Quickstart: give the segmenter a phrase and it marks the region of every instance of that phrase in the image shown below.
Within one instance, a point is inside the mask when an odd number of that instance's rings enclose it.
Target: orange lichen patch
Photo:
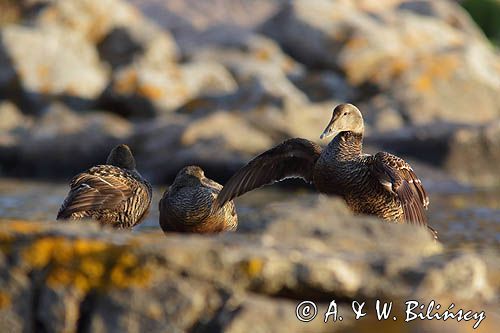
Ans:
[[[267,50],[263,49],[261,49],[254,52],[255,57],[260,60],[265,61],[269,60],[270,58],[270,54]]]
[[[440,56],[423,59],[421,61],[421,65],[422,69],[420,75],[414,80],[413,85],[416,90],[422,92],[427,92],[432,90],[433,84],[435,80],[446,80],[450,78],[455,71],[460,65],[460,61],[456,55],[452,54],[445,54]]]
[[[401,75],[403,73],[408,70],[409,66],[409,62],[405,59],[399,58],[394,58],[390,63],[389,70],[391,78],[397,77]]]
[[[125,288],[131,286],[143,286],[147,284],[151,275],[151,271],[135,254],[128,252],[131,248],[126,245],[114,245],[98,240],[83,239],[73,240],[61,237],[45,237],[35,241],[21,252],[23,259],[35,269],[47,268],[47,284],[54,288],[61,285],[71,287],[84,292],[90,289],[115,288]]]
[[[151,84],[144,83],[144,84],[139,85],[138,90],[137,89],[138,94],[148,98],[152,100],[157,100],[161,98],[165,95],[164,91],[161,87]]]
[[[286,73],[290,72],[291,70],[295,68],[296,65],[294,61],[290,58],[285,58],[283,64],[283,69],[285,72]]]
[[[432,86],[432,81],[431,77],[423,75],[421,75],[414,81],[413,85],[416,90],[422,92],[426,92],[431,90]]]
[[[11,305],[11,300],[10,295],[2,291],[0,291],[0,309],[8,307]]]
[[[345,47],[348,49],[358,49],[364,47],[368,45],[368,41],[364,38],[358,37],[352,37],[345,45]]]
[[[20,221],[12,220],[8,220],[8,225],[7,229],[12,232],[16,233],[25,234],[29,234],[40,231],[42,229],[39,223],[32,222],[19,220]]]
[[[39,65],[36,71],[38,76],[42,77],[46,77],[49,73],[49,67],[46,65]]]
[[[407,59],[394,57],[386,60],[385,59],[384,63],[377,67],[377,69],[373,75],[369,80],[376,83],[389,82],[392,80],[397,78],[406,71],[407,71],[410,65]]]
[[[127,71],[121,75],[119,77],[115,82],[113,86],[115,91],[118,93],[123,94],[129,94],[134,92],[137,86],[138,78],[137,72],[134,70],[129,70]]]
[[[250,277],[254,277],[260,275],[263,269],[263,265],[264,265],[261,259],[257,258],[252,258],[242,264],[242,267],[245,273]]]

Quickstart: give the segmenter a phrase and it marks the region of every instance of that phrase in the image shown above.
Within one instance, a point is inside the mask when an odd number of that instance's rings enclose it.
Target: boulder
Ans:
[[[173,111],[189,100],[200,94],[223,94],[233,90],[236,85],[230,73],[222,65],[211,62],[198,62],[188,63],[180,66],[173,63],[155,67],[146,61],[134,63],[115,72],[111,84],[104,97],[104,105],[122,115],[134,117],[152,117]]]
[[[81,332],[100,332],[118,330],[125,332],[154,331],[203,331],[242,332],[251,325],[266,331],[284,332],[301,330],[307,326],[295,318],[295,307],[303,300],[316,301],[320,310],[318,317],[309,324],[313,332],[326,330],[323,320],[323,311],[331,300],[336,300],[345,319],[335,324],[345,328],[356,325],[350,307],[352,300],[365,301],[372,307],[375,299],[394,301],[395,306],[412,298],[427,303],[432,299],[443,304],[453,303],[460,308],[486,308],[487,313],[497,306],[498,284],[493,283],[498,275],[498,251],[490,252],[487,257],[465,250],[444,251],[442,245],[434,242],[425,229],[417,226],[386,223],[373,218],[351,216],[342,202],[338,199],[315,195],[268,206],[259,212],[259,218],[267,222],[251,233],[233,233],[212,236],[169,234],[165,235],[159,230],[142,233],[131,233],[103,228],[93,223],[60,223],[2,220],[0,224],[0,296],[0,319],[0,329],[14,332],[29,329],[49,331],[76,328]],[[418,321],[419,331],[428,328],[428,321]],[[394,324],[401,328],[408,324],[399,319]]]
[[[16,130],[20,129],[29,128],[32,123],[32,119],[22,114],[22,113],[15,104],[9,101],[0,101],[0,118],[2,121],[0,124],[0,133],[5,133]]]
[[[143,166],[150,179],[155,182],[170,183],[181,168],[187,165],[194,164],[200,165],[208,176],[217,180],[226,179],[250,158],[271,146],[272,141],[267,135],[250,124],[238,115],[223,111],[218,111],[206,117],[192,119],[184,115],[172,115],[160,121],[155,120],[138,127],[133,139],[134,144],[139,152],[137,159],[143,161]]]
[[[288,53],[311,68],[327,68],[343,74],[350,84],[360,89],[365,98],[380,93],[390,96],[395,102],[396,109],[411,123],[421,124],[441,120],[464,123],[483,123],[499,117],[500,58],[456,2],[439,1],[437,6],[434,1],[393,1],[380,3],[365,1],[354,4],[349,1],[297,0],[283,5],[282,9],[261,27],[261,31],[278,41]]]
[[[2,29],[0,33],[0,54],[4,54],[9,62],[2,62],[0,69],[0,90],[7,90],[20,97],[27,111],[39,111],[44,107],[55,97],[60,98],[78,108],[91,107],[106,87],[108,79],[108,73],[105,66],[101,63],[94,47],[79,34],[71,34],[59,27],[54,26],[39,28],[16,25],[10,25]]]
[[[494,187],[499,185],[500,171],[496,166],[499,160],[500,134],[498,120],[486,125],[460,125],[445,123],[437,123],[431,126],[408,127],[398,130],[375,134],[367,138],[366,142],[399,155],[413,157],[442,169],[450,175],[461,182],[484,187]]]
[[[18,176],[34,176],[71,177],[92,165],[104,163],[109,152],[115,144],[126,142],[132,134],[132,125],[126,120],[113,114],[101,112],[89,112],[82,114],[77,113],[60,104],[54,104],[44,110],[44,115],[34,121],[34,125],[31,130],[14,133],[11,144],[1,145],[0,162],[7,174]]]

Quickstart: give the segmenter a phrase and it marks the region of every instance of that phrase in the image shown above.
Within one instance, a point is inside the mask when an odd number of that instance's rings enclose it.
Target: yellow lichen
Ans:
[[[164,92],[162,88],[161,87],[150,84],[141,84],[138,88],[138,94],[146,97],[150,99],[155,100],[162,98],[164,96]]]
[[[117,93],[122,94],[128,94],[132,93],[135,89],[137,85],[138,80],[138,76],[136,71],[132,69],[133,70],[129,70],[119,77],[119,78],[114,84],[114,89]]]
[[[9,225],[9,230],[10,230],[16,233],[27,234],[36,232],[41,230],[40,225],[37,223],[30,222],[26,221],[16,221],[14,222],[10,222]]]
[[[73,240],[60,237],[45,237],[35,241],[22,252],[23,259],[35,269],[44,268],[48,270],[47,277],[47,284],[52,287],[63,286],[73,287],[78,290],[85,291],[95,288],[125,288],[131,286],[145,286],[151,277],[150,270],[135,254],[129,252],[131,247],[124,245],[115,245],[106,243],[102,241],[85,239]]]
[[[351,38],[345,45],[346,48],[349,49],[358,49],[364,47],[368,45],[368,41],[364,38],[358,37],[353,37],[355,38]]]
[[[444,55],[437,56],[430,58],[425,58],[420,60],[421,70],[420,74],[413,83],[414,88],[418,91],[423,92],[431,91],[435,80],[448,80],[459,66],[460,62],[456,55],[450,54],[446,54]]]
[[[256,258],[252,258],[247,261],[243,263],[243,269],[246,274],[250,277],[254,277],[260,275],[263,269],[263,263],[261,259]]]
[[[0,292],[0,309],[7,307],[11,305],[11,300],[10,295],[5,292],[1,291]]]
[[[263,49],[260,49],[255,52],[254,53],[256,58],[263,61],[266,61],[270,59],[270,54],[267,50]]]

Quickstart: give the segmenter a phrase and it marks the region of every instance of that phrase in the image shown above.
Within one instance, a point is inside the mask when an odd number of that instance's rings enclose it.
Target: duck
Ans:
[[[198,166],[186,166],[178,172],[172,184],[164,193],[159,203],[159,209],[160,215],[159,219],[162,230],[166,233],[170,232],[189,233],[218,233],[228,231],[236,231],[238,220],[234,202],[226,199],[224,203],[215,209],[214,203],[219,194],[222,189],[222,185],[206,177],[203,170]]]
[[[437,232],[428,225],[426,213],[429,203],[429,198],[421,182],[410,165],[401,158],[386,152],[379,152],[373,155],[363,153],[364,120],[361,111],[354,104],[344,103],[336,106],[333,110],[331,119],[319,139],[332,138],[324,149],[314,142],[301,138],[291,138],[257,156],[240,169],[229,179],[216,199],[216,207],[223,205],[228,201],[257,188],[290,178],[300,178],[314,185],[319,192],[329,195],[336,195],[342,197],[350,209],[356,214],[373,215],[385,221],[400,223],[408,223],[427,227],[433,238],[437,240]]]
[[[141,223],[148,213],[152,198],[152,185],[142,177],[136,169],[136,161],[129,146],[121,144],[112,149],[105,164],[95,166],[75,176],[70,183],[70,189],[57,215],[57,220],[75,220],[92,219],[96,220],[101,224],[120,229],[129,229]]]

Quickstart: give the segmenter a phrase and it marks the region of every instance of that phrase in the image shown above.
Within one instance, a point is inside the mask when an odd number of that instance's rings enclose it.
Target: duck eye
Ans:
[[[347,112],[344,112],[343,116],[344,114],[344,116],[347,115]]]

